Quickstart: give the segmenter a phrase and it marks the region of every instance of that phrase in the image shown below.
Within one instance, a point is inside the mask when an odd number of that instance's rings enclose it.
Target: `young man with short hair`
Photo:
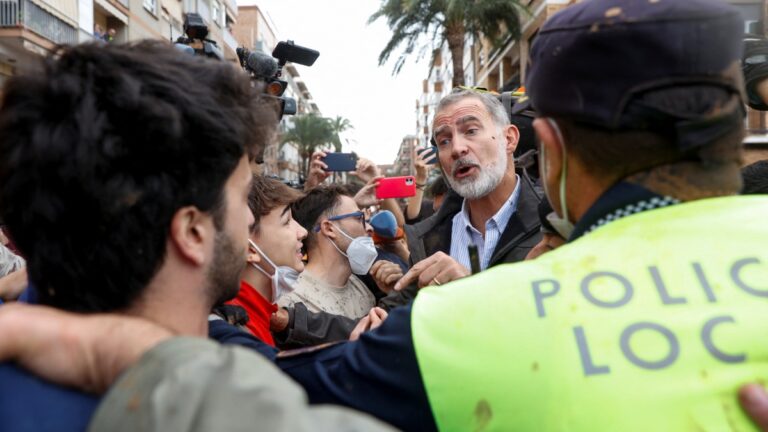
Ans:
[[[367,274],[377,255],[372,239],[366,233],[365,215],[343,186],[330,185],[317,187],[311,190],[302,198],[293,204],[294,214],[297,220],[309,233],[305,241],[308,260],[305,270],[298,278],[294,291],[282,297],[277,303],[284,307],[289,307],[302,302],[310,312],[325,312],[330,314],[339,315],[355,320],[365,316],[376,304],[374,295],[357,276]]]
[[[307,232],[292,216],[291,204],[302,195],[278,180],[260,176],[254,176],[248,202],[255,219],[249,240],[248,264],[241,273],[240,290],[236,298],[227,303],[243,307],[248,315],[248,320],[245,326],[255,336],[274,348],[275,344],[270,328],[270,318],[279,309],[275,303],[283,296],[291,292],[298,276],[304,269],[302,258],[302,240],[307,237]]]

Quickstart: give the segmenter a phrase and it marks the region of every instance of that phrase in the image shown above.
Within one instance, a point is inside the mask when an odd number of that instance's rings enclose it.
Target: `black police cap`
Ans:
[[[635,97],[649,91],[684,85],[700,85],[721,87],[743,99],[742,77],[738,66],[742,50],[743,19],[736,9],[719,0],[587,0],[561,10],[544,24],[533,44],[526,90],[532,106],[540,115],[565,117],[580,122],[612,130],[649,129],[648,119],[629,106]],[[708,132],[695,129],[724,127],[743,115],[743,107],[739,106],[738,111],[718,124],[690,124],[682,126],[694,129],[693,135],[706,136]],[[515,110],[524,109],[527,104],[522,103]]]

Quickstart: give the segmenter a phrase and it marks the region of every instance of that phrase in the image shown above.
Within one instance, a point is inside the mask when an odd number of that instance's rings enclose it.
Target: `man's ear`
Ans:
[[[548,175],[560,176],[561,168],[563,158],[564,144],[559,132],[546,119],[538,118],[534,122],[534,128],[541,143],[541,147],[540,152],[546,155],[546,160],[539,161],[547,165],[544,168]]]
[[[533,124],[536,133],[540,141],[540,146],[539,171],[541,175],[541,179],[550,195],[549,200],[553,208],[559,215],[561,206],[558,192],[563,158],[564,145],[561,135],[553,126],[550,122],[542,118],[536,118]]]
[[[518,129],[515,125],[509,124],[502,130],[504,134],[504,138],[506,141],[506,150],[507,154],[511,156],[517,148],[519,141],[520,134]]]
[[[193,206],[188,206],[180,209],[173,215],[169,236],[169,240],[180,256],[195,265],[203,265],[206,261],[208,257],[208,251],[213,249],[208,245],[213,243],[215,236],[215,228],[213,224],[212,217]]]
[[[323,234],[327,237],[332,239],[336,239],[337,235],[335,231],[335,227],[334,226],[331,222],[327,220],[323,220],[320,224],[320,232]]]
[[[260,254],[259,253],[255,251],[249,246],[248,248],[248,252],[246,256],[246,259],[247,263],[252,264],[257,264],[261,263],[262,259]],[[250,239],[253,240],[253,238]]]
[[[252,264],[260,264],[262,259],[260,254],[251,251],[246,255],[246,259],[247,263]]]

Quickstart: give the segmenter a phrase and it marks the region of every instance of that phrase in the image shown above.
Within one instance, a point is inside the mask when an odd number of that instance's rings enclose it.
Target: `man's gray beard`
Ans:
[[[497,156],[497,160],[485,167],[481,167],[476,179],[467,178],[460,180],[454,179],[452,173],[445,176],[451,188],[461,196],[466,199],[471,200],[482,198],[492,192],[501,182],[507,169],[507,162],[506,147],[502,140],[498,149]]]

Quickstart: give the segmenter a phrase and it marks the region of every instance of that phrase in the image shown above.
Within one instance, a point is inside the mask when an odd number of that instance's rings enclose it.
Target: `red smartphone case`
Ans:
[[[394,177],[384,178],[380,180],[376,189],[376,196],[378,199],[399,198],[404,198],[414,196],[416,193],[416,184],[414,176],[403,176],[401,177]]]

